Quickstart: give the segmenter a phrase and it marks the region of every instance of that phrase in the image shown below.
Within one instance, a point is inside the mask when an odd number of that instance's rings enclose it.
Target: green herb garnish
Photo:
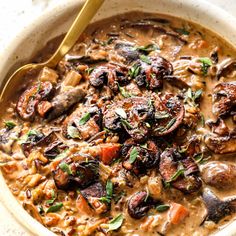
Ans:
[[[90,75],[94,69],[92,66],[91,68],[88,68],[84,71],[89,75]]]
[[[207,57],[202,57],[204,58],[199,58],[199,60],[202,64],[202,72],[204,76],[206,76],[208,72],[209,67],[213,64],[212,63],[211,59]]]
[[[121,119],[121,122],[126,128],[131,129],[133,128],[131,124],[126,120],[125,119]]]
[[[156,210],[159,212],[163,212],[169,209],[171,207],[168,205],[160,205],[156,207]]]
[[[141,55],[139,56],[141,61],[145,62],[147,64],[151,65],[151,60],[149,59],[150,58],[144,55]]]
[[[155,44],[149,44],[145,46],[142,46],[136,47],[136,49],[144,53],[148,53],[147,54],[153,51],[158,50],[159,50],[159,47]]]
[[[6,127],[10,130],[14,128],[16,125],[13,121],[5,121],[4,123]]]
[[[133,148],[130,153],[129,161],[131,164],[135,162],[136,158],[137,158],[139,153],[136,147],[133,147]]]
[[[72,172],[70,167],[67,163],[63,162],[59,164],[59,168],[64,172],[65,172],[69,175],[72,175]]]
[[[47,213],[52,212],[56,212],[60,210],[62,208],[63,204],[64,203],[59,202],[61,203],[56,203],[56,204],[51,206],[51,207],[48,208]]]
[[[51,205],[53,204],[56,199],[55,193],[54,190],[51,190],[51,199],[46,201],[46,204]]]
[[[140,67],[138,64],[135,64],[129,69],[128,74],[131,78],[135,78],[139,73],[141,68]]]
[[[170,183],[174,181],[180,176],[184,174],[185,170],[186,169],[180,169],[176,171],[171,178],[167,181],[166,182],[166,183]]]
[[[186,93],[185,103],[187,101],[191,103],[190,105],[195,106],[193,107],[197,106],[196,102],[198,98],[199,99],[201,96],[203,91],[202,90],[202,89],[195,91],[195,92],[190,89],[192,88],[189,88]]]
[[[79,125],[83,125],[89,120],[91,116],[90,113],[85,113],[85,114],[79,121]]]
[[[118,215],[110,221],[109,220],[108,227],[109,225],[107,232],[116,230],[120,228],[124,220],[124,218],[122,214],[120,214]]]
[[[120,92],[123,97],[128,98],[132,96],[122,87],[120,87],[119,83],[118,86]]]

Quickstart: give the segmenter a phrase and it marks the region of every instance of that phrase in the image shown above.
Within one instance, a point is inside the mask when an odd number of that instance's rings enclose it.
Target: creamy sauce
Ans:
[[[235,106],[233,99],[235,95],[222,89],[220,95],[215,92],[216,85],[235,81],[234,63],[221,71],[226,61],[235,58],[235,49],[214,33],[198,25],[174,17],[136,12],[117,16],[90,25],[80,38],[74,47],[62,60],[54,70],[45,68],[38,75],[32,74],[27,75],[31,82],[20,87],[19,91],[10,102],[1,105],[9,108],[1,117],[2,128],[0,132],[1,168],[11,191],[27,211],[41,223],[59,235],[131,235],[195,235],[207,235],[223,227],[235,218],[234,210],[219,216],[209,216],[203,195],[205,189],[209,189],[222,201],[236,195],[235,184],[236,177],[235,156]],[[36,61],[41,61],[52,54],[51,45],[57,45],[55,40],[37,56]],[[218,107],[217,98],[228,99],[224,114],[212,110],[213,106]],[[136,193],[145,197],[140,203],[144,208],[139,213],[133,202]],[[212,138],[225,140],[225,146],[218,151],[218,144],[213,143]],[[228,178],[232,183],[226,188],[219,186],[220,181],[224,182]],[[113,218],[117,224],[114,230],[110,230]],[[210,134],[210,141],[205,141]],[[226,150],[229,145],[232,150]],[[169,163],[168,156],[172,159]]]

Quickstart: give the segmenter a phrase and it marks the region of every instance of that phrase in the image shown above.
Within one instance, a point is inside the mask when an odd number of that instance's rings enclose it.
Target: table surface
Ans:
[[[0,18],[0,22],[5,22],[0,24],[0,53],[11,39],[14,38],[15,34],[31,21],[38,17],[42,11],[52,7],[60,2],[66,2],[66,0],[22,0],[18,1],[12,0],[6,1],[0,1],[0,7],[1,11]],[[18,224],[11,214],[7,211],[5,207],[0,203],[0,236],[30,236],[23,228],[22,226]],[[236,0],[207,0],[223,8],[233,15],[236,14]]]

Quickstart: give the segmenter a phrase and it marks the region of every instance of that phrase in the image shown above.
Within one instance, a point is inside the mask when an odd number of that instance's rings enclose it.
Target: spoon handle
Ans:
[[[51,58],[46,62],[47,66],[51,67],[55,67],[57,64],[66,53],[71,49],[90,22],[104,1],[105,0],[86,0],[86,1],[76,18],[73,23],[63,40],[57,50]]]

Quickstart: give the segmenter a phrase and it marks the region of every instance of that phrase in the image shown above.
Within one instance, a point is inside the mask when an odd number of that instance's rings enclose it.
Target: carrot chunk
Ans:
[[[189,214],[189,213],[188,209],[183,206],[183,205],[175,203],[172,203],[171,206],[169,213],[169,218],[171,223],[176,225],[177,224],[178,224],[186,218]]]
[[[120,144],[114,143],[108,143],[104,144],[101,144],[101,161],[105,164],[107,165],[111,163],[114,159],[118,158],[119,154],[120,146]]]

